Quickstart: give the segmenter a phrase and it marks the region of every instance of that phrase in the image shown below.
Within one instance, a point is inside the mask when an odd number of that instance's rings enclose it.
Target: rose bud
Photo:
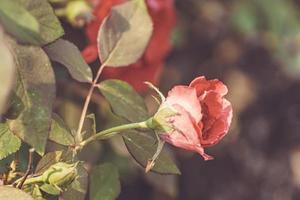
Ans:
[[[160,107],[158,111],[154,116],[152,120],[152,128],[159,130],[159,135],[161,139],[177,147],[196,152],[203,156],[206,161],[214,158],[204,153],[204,147],[212,146],[218,143],[227,133],[232,119],[232,107],[230,102],[224,98],[228,91],[226,86],[220,80],[206,80],[204,75],[193,80],[189,86],[176,86],[169,92],[167,97]]]
[[[60,186],[66,186],[70,184],[74,181],[78,174],[77,173],[77,168],[76,170],[77,164],[78,163],[69,164],[62,162],[58,162],[50,167],[42,174],[42,178],[45,184],[46,183],[47,183],[51,185]]]
[[[173,127],[171,123],[170,125],[169,118],[176,115],[177,113],[175,109],[169,106],[163,106],[165,107],[160,107],[156,114],[152,117],[154,118],[150,118],[151,121],[148,121],[149,127],[153,129],[157,132],[159,133],[164,132],[168,132],[173,130]]]
[[[65,16],[68,21],[75,27],[83,27],[86,23],[91,21],[93,17],[92,12],[92,7],[84,0],[78,0],[74,1],[70,1],[66,6],[65,11]]]

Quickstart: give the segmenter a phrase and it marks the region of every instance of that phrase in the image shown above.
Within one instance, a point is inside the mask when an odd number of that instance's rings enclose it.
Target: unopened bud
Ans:
[[[72,25],[76,27],[80,27],[84,26],[86,22],[89,22],[92,18],[92,9],[90,5],[84,0],[77,0],[73,1],[70,1],[67,5],[65,9],[65,15],[67,19]]]
[[[65,186],[72,183],[74,181],[77,176],[77,171],[76,166],[77,168],[77,163],[69,164],[63,162],[59,162],[53,165],[42,174],[42,178],[44,182],[52,185],[61,186]]]

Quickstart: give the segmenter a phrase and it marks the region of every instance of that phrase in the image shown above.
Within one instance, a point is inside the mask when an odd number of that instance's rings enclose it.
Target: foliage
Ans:
[[[112,200],[117,198],[121,191],[122,168],[130,164],[130,155],[146,173],[150,171],[163,175],[179,175],[180,171],[176,165],[171,153],[164,147],[165,143],[201,154],[205,160],[213,159],[204,153],[204,147],[212,146],[219,142],[227,133],[231,122],[232,110],[230,102],[223,98],[227,91],[226,87],[220,80],[206,80],[204,76],[199,76],[188,86],[175,86],[166,97],[151,83],[142,84],[140,78],[137,86],[118,79],[102,80],[102,72],[111,69],[135,69],[145,64],[150,72],[139,71],[144,78],[156,81],[163,65],[163,60],[170,48],[169,40],[175,17],[172,0],[156,2],[141,0],[120,1],[115,4],[108,1],[107,11],[96,25],[97,38],[94,46],[101,63],[99,67],[92,68],[85,62],[86,58],[76,45],[62,38],[64,30],[57,16],[62,16],[77,28],[94,19],[91,13],[93,6],[103,5],[98,2],[81,0],[18,0],[14,1],[4,0],[0,2],[0,34],[1,70],[0,81],[5,88],[0,93],[0,184],[0,198],[8,198],[48,200],[54,199],[73,200],[97,199]],[[75,83],[71,90],[80,94],[84,101],[78,100],[78,104],[70,101],[61,93],[70,91],[67,87]],[[152,100],[156,109],[148,109],[149,102],[140,93],[148,87],[156,93]],[[92,102],[100,105],[100,112],[96,112],[91,105]],[[122,138],[122,143],[113,145],[114,138]],[[162,17],[163,23],[156,21]],[[160,101],[155,98],[158,94]],[[123,143],[125,148],[120,150]]]
[[[0,82],[5,84],[0,94],[0,110],[3,114],[0,119],[0,160],[10,157],[10,165],[20,162],[24,165],[28,164],[27,176],[20,176],[20,168],[12,167],[8,171],[8,176],[3,182],[22,189],[25,193],[15,188],[6,186],[0,186],[0,197],[6,199],[10,199],[14,196],[19,195],[18,199],[31,199],[30,195],[35,199],[48,199],[49,195],[59,196],[63,199],[84,199],[88,192],[91,199],[116,199],[120,192],[120,186],[118,168],[112,164],[103,164],[94,166],[89,177],[85,168],[83,155],[89,143],[108,138],[116,134],[122,134],[128,150],[142,167],[146,167],[148,161],[157,150],[157,139],[146,122],[150,117],[143,98],[127,83],[119,80],[108,80],[99,82],[101,72],[104,67],[121,67],[134,63],[140,58],[148,44],[153,30],[152,21],[148,13],[144,0],[134,0],[115,6],[99,30],[98,40],[99,54],[102,64],[94,78],[92,70],[82,57],[77,47],[69,41],[61,39],[64,31],[51,5],[45,0],[20,0],[16,1],[2,0],[0,4],[0,24],[3,30],[0,35],[1,71]],[[59,115],[54,113],[54,104],[56,100],[57,75],[54,71],[57,62],[66,67],[73,79],[89,84],[91,88],[78,123],[78,130],[73,130]],[[120,117],[123,125],[117,126],[97,133],[97,118],[93,115],[87,115],[88,106],[94,88],[98,88],[109,103],[115,116]],[[156,161],[152,171],[165,174],[179,174],[179,170],[168,154],[163,151]],[[22,161],[17,159],[19,155],[27,154],[29,149],[28,160],[23,157]],[[39,158],[39,162],[33,167],[33,158]],[[89,147],[89,152],[95,150]],[[22,143],[25,148],[21,148]]]

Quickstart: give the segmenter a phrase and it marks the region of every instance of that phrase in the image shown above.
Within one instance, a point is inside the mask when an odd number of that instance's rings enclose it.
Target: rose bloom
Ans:
[[[145,91],[148,87],[142,82],[148,81],[156,84],[158,81],[164,65],[164,61],[170,50],[171,46],[170,39],[172,31],[176,21],[174,4],[173,0],[146,0],[148,10],[153,22],[153,33],[148,45],[143,56],[135,63],[128,66],[116,68],[110,68],[108,67],[104,69],[102,76],[106,79],[112,78],[119,79],[129,82],[135,89],[141,92]],[[112,7],[121,3],[127,2],[124,0],[94,0],[92,1],[95,6],[93,14],[95,18],[86,26],[86,34],[90,44],[82,51],[82,55],[87,62],[90,63],[98,59],[97,38],[98,30],[104,18],[109,14]]]
[[[220,81],[216,79],[212,80],[206,80],[204,76],[200,76],[192,81],[189,86],[175,86],[168,94],[166,100],[162,103],[161,108],[166,107],[171,107],[177,114],[170,116],[167,120],[172,128],[167,132],[160,134],[160,137],[167,142],[177,147],[196,152],[203,156],[206,161],[214,158],[204,153],[204,148],[212,146],[218,143],[227,133],[232,119],[232,107],[230,102],[224,98],[228,91],[226,86]]]

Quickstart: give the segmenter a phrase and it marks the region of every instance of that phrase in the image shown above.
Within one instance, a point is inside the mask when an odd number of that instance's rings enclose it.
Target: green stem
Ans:
[[[23,187],[24,185],[35,184],[43,182],[42,177],[43,176],[38,176],[34,177],[31,177],[26,179],[24,183],[22,183]],[[20,185],[23,178],[19,178],[21,179],[16,180],[13,185],[16,184],[17,187]]]
[[[25,180],[24,185],[33,184],[43,182],[42,177],[43,176],[35,176],[37,177],[33,177],[26,179],[26,182]]]
[[[94,135],[83,141],[79,144],[81,148],[86,145],[96,140],[100,140],[109,138],[120,132],[132,129],[149,129],[149,127],[147,121],[149,120],[141,122],[126,124],[110,128],[102,131]]]

